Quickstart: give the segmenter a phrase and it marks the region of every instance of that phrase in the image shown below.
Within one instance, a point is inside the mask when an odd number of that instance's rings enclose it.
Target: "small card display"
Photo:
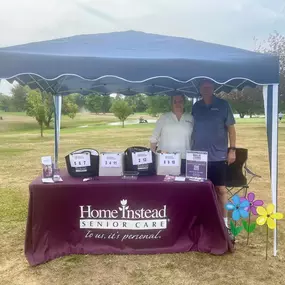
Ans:
[[[90,153],[88,152],[84,153],[74,153],[69,155],[70,161],[71,168],[72,167],[86,167],[91,166],[90,155]]]
[[[171,154],[161,153],[159,156],[159,162],[160,166],[179,166],[180,156],[179,154]]]
[[[106,168],[120,168],[122,165],[121,160],[121,156],[115,153],[113,154],[102,154],[101,157],[101,167]]]
[[[137,165],[148,164],[153,162],[152,159],[152,152],[150,151],[143,151],[141,152],[133,152],[132,155],[132,159],[133,165]]]

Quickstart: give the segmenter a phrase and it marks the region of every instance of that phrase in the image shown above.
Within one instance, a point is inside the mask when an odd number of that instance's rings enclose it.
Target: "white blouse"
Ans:
[[[157,143],[158,147],[157,150],[164,152],[180,152],[183,159],[185,159],[186,155],[186,151],[191,149],[191,137],[193,129],[194,121],[192,114],[184,113],[179,121],[176,116],[173,112],[169,112],[162,115],[161,116],[156,123],[156,126],[150,139],[150,143]]]

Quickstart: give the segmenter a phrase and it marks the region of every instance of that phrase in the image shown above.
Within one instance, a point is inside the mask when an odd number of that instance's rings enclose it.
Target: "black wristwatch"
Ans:
[[[236,147],[229,147],[229,151],[230,150],[236,151]]]

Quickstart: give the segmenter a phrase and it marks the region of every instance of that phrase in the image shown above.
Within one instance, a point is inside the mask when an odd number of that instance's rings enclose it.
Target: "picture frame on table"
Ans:
[[[42,166],[42,178],[52,178],[53,176],[53,168],[52,157],[50,156],[45,156],[41,158]]]
[[[208,158],[208,152],[202,151],[187,151],[186,154],[186,178],[190,180],[197,181],[206,181],[207,179]]]

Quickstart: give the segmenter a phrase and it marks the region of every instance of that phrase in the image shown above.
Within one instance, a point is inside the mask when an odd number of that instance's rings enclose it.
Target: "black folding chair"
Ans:
[[[247,149],[241,148],[237,148],[236,151],[236,159],[234,163],[230,164],[227,168],[226,182],[226,186],[229,196],[229,201],[234,195],[238,194],[241,196],[245,197],[246,196],[248,191],[249,185],[254,178],[260,178],[262,177],[258,175],[253,172],[247,167],[248,151]]]

